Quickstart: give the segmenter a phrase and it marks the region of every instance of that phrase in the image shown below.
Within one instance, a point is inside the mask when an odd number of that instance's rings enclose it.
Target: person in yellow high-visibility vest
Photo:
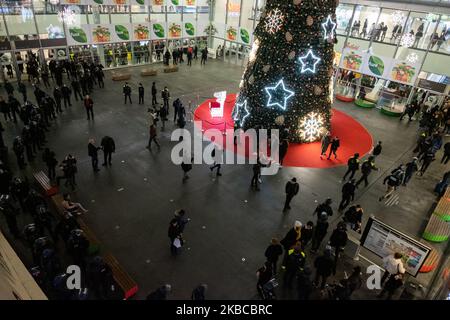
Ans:
[[[284,277],[284,285],[288,287],[288,288],[292,288],[292,283],[297,274],[302,271],[305,265],[306,257],[305,253],[301,250],[301,246],[296,246],[288,251],[288,257],[286,263],[286,269]]]

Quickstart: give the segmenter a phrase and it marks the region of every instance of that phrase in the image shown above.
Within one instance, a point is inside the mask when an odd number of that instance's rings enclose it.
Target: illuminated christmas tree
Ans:
[[[256,28],[253,46],[249,56],[249,60],[240,85],[240,91],[233,112],[233,118],[239,127],[245,130],[257,126],[263,128],[280,128],[280,124],[289,130],[289,140],[293,142],[310,142],[318,140],[330,127],[332,96],[333,85],[332,81],[334,52],[333,47],[336,40],[335,12],[338,0],[267,0],[266,7]]]

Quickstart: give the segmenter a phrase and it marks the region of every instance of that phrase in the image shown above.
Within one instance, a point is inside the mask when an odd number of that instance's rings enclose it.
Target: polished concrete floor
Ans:
[[[222,177],[215,179],[206,165],[195,165],[187,182],[182,184],[182,169],[170,161],[171,148],[176,143],[170,141],[170,133],[175,126],[170,121],[159,137],[162,150],[151,152],[145,148],[148,139],[147,108],[149,104],[151,82],[156,81],[158,89],[168,86],[173,97],[180,97],[186,106],[188,100],[195,104],[211,97],[213,92],[220,90],[236,91],[244,68],[219,61],[209,61],[203,68],[197,62],[190,68],[183,64],[178,72],[167,74],[161,72],[155,77],[140,77],[140,67],[128,69],[132,73],[133,105],[123,105],[122,88],[123,82],[112,82],[108,71],[104,89],[96,89],[92,96],[94,101],[95,121],[87,121],[83,106],[77,101],[59,117],[48,135],[49,145],[56,153],[59,161],[70,152],[78,158],[77,189],[73,196],[89,209],[86,219],[98,237],[139,284],[140,288],[137,298],[144,298],[148,292],[165,283],[173,285],[172,299],[189,298],[192,289],[201,282],[209,284],[208,299],[255,299],[256,270],[264,263],[264,251],[272,236],[282,237],[297,219],[305,222],[313,218],[312,213],[317,204],[329,196],[335,200],[333,222],[340,220],[336,207],[340,200],[341,178],[345,171],[344,167],[325,169],[284,168],[275,176],[264,177],[260,192],[251,191],[249,187],[252,171],[249,165],[223,165]],[[419,238],[435,197],[432,191],[435,184],[449,167],[435,161],[423,177],[415,176],[407,188],[399,188],[399,204],[390,207],[377,200],[385,188],[381,183],[386,174],[400,163],[410,160],[417,133],[417,122],[406,123],[380,114],[378,110],[359,109],[352,104],[336,102],[334,107],[351,115],[365,126],[371,133],[374,141],[383,140],[383,152],[376,162],[380,170],[371,174],[369,187],[358,190],[356,202],[364,207],[366,216],[373,215],[415,238]],[[87,153],[88,139],[92,137],[100,141],[104,135],[111,135],[116,141],[116,152],[113,156],[113,166],[94,174]],[[184,232],[186,243],[180,255],[174,258],[170,255],[167,228],[175,210],[183,207],[191,219]],[[284,199],[284,183],[294,175],[300,182],[300,194],[293,200],[291,212],[285,214],[281,212]],[[6,123],[5,141],[11,147],[13,138],[23,126]],[[141,81],[146,89],[146,105],[137,105],[137,86]],[[29,174],[43,166],[40,160],[24,171]],[[352,272],[347,262],[339,270],[339,274]],[[10,162],[15,166],[15,157],[10,150]],[[417,279],[426,284],[430,275]],[[365,298],[374,298],[375,293],[368,292]],[[369,253],[361,252],[373,260]]]

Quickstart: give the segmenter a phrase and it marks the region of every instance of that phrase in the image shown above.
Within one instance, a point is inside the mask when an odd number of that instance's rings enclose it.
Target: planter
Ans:
[[[355,105],[356,105],[363,108],[373,108],[377,105],[375,103],[360,99],[356,99],[355,101]]]
[[[393,117],[399,117],[401,116],[403,112],[395,111],[397,110],[390,109],[383,107],[380,110],[380,112],[388,116]]]
[[[353,102],[354,100],[354,98],[353,97],[345,96],[337,94],[335,96],[337,100],[339,100],[345,102]]]

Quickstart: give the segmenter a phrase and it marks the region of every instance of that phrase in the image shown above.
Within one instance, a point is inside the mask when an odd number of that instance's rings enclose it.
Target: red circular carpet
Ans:
[[[320,142],[300,144],[290,143],[287,155],[284,160],[284,166],[299,167],[322,168],[332,167],[342,165],[346,165],[348,158],[355,153],[359,153],[361,157],[369,152],[372,147],[372,137],[366,128],[347,114],[333,108],[332,121],[332,136],[338,136],[340,140],[340,147],[337,152],[338,159],[327,160],[326,158],[320,159],[321,146]],[[216,99],[209,99],[202,103],[194,112],[194,121],[201,121],[203,130],[214,129],[222,130],[234,128],[234,122],[231,116],[232,110],[235,102],[236,94],[229,94],[226,99],[223,118],[212,118],[210,114],[209,103]],[[226,149],[236,151],[235,146],[226,146]]]

